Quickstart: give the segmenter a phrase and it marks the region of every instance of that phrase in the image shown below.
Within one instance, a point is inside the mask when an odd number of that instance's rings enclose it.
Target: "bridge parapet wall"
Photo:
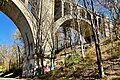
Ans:
[[[95,15],[98,22],[101,22],[99,21],[98,20],[99,20],[103,17],[97,13],[94,13],[90,10],[88,9],[87,9],[81,5],[78,4],[73,1],[65,0],[56,0],[57,5],[55,5],[55,10],[56,10],[54,14],[55,14],[55,18],[54,16],[56,22],[58,19],[67,15],[76,16],[76,18],[83,18],[87,20],[93,19],[93,14],[96,14]]]

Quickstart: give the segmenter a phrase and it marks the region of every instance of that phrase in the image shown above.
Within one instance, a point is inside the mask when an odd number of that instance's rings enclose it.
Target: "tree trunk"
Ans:
[[[84,45],[82,41],[81,46],[81,47],[83,59],[85,58],[84,49]]]
[[[93,14],[93,21],[90,16],[91,27],[92,26],[93,37],[95,42],[95,46],[97,59],[98,68],[99,72],[100,78],[104,77],[104,73],[102,63],[102,59],[101,52],[99,44],[100,44],[99,41],[98,33],[97,30],[94,30],[94,27],[96,23],[93,22],[97,22],[95,20],[95,14],[93,12],[92,16]],[[93,1],[94,0],[91,0],[92,11],[94,12]],[[84,4],[85,8],[87,8],[85,0],[84,0]]]
[[[95,45],[97,58],[98,70],[99,70],[100,78],[104,77],[104,73],[103,69],[102,60],[101,52],[99,44],[100,44],[99,41],[99,40],[97,29],[95,32],[94,27],[95,23],[92,23],[95,22],[95,14],[93,14],[93,20],[92,22],[92,19],[90,19],[91,21],[92,30],[94,39],[95,41]],[[92,11],[94,12],[93,1],[94,0],[91,0]],[[95,35],[95,33],[96,33],[96,34]]]
[[[64,41],[64,50],[65,58],[65,62],[64,63],[66,68],[66,45],[67,47],[66,42],[66,38],[67,34],[66,33],[66,28],[64,28],[64,36],[65,34]]]

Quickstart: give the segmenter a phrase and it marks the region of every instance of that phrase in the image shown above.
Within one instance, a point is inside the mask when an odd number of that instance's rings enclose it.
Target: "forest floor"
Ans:
[[[81,51],[78,45],[74,49],[76,50],[74,51],[69,48],[66,49],[66,55],[64,54],[64,50],[60,52],[60,53],[56,55],[57,57],[55,61],[57,61],[56,67],[54,71],[53,69],[51,76],[49,73],[41,76],[38,76],[36,80],[38,79],[38,80],[42,79],[40,80],[87,80],[85,79],[90,80],[120,80],[120,40],[113,39],[113,41],[112,42],[110,38],[106,38],[101,40],[100,49],[101,47],[102,58],[104,71],[105,77],[101,79],[99,77],[97,63],[96,55],[95,51],[95,47],[94,44],[93,44],[86,49],[85,52],[85,58],[83,59],[82,55],[80,51]]]

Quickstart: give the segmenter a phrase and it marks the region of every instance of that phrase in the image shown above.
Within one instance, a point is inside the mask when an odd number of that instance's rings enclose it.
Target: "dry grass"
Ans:
[[[90,80],[96,80],[94,79],[101,80],[120,80],[120,41],[114,41],[112,46],[109,38],[105,38],[107,39],[102,39],[101,41],[102,45],[100,46],[101,48],[102,56],[103,60],[103,64],[104,70],[106,77],[102,79],[99,79],[97,64],[96,57],[95,48],[96,47],[92,46],[86,50],[85,54],[86,56],[84,60],[83,60],[82,56],[78,53],[74,53],[74,56],[69,56],[69,59],[67,56],[67,63],[69,63],[66,68],[63,66],[64,64],[60,67],[55,69],[54,71],[55,75],[54,73],[54,78],[57,80],[87,80],[85,79]],[[63,55],[64,51],[65,50],[61,51],[58,55],[57,53],[57,57],[61,57],[59,56]],[[69,47],[67,50],[66,48],[67,53],[70,53],[71,55],[71,51]],[[51,80],[51,77],[47,79],[47,80]],[[79,62],[75,62],[76,59]]]

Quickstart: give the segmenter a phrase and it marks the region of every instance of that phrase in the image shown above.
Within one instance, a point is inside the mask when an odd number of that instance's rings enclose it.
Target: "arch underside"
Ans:
[[[89,21],[82,18],[75,18],[75,17],[71,15],[67,15],[63,17],[62,17],[55,22],[54,24],[55,28],[54,26],[54,31],[56,32],[60,26],[65,27],[70,27],[76,30],[77,32],[80,27],[81,29],[81,33],[84,33],[85,34],[84,37],[89,37],[93,35],[91,26]]]
[[[18,6],[20,5],[17,5],[11,0],[9,1],[8,2],[5,7],[4,5],[1,9],[1,11],[9,17],[15,24],[20,31],[24,41],[25,47],[26,50],[30,50],[29,44],[33,44],[34,43],[33,36],[30,25],[29,24],[26,18],[26,17],[25,13],[24,15],[22,11]],[[30,51],[25,51],[28,53],[30,53]],[[18,4],[20,4],[19,2]]]
[[[82,20],[77,20],[71,19],[66,21],[60,26],[63,27],[69,27],[75,29],[77,31],[79,31],[80,30],[80,33],[84,34],[84,37],[88,37],[92,35],[92,33],[91,26],[86,22]],[[78,30],[78,29],[79,29],[79,30]]]

